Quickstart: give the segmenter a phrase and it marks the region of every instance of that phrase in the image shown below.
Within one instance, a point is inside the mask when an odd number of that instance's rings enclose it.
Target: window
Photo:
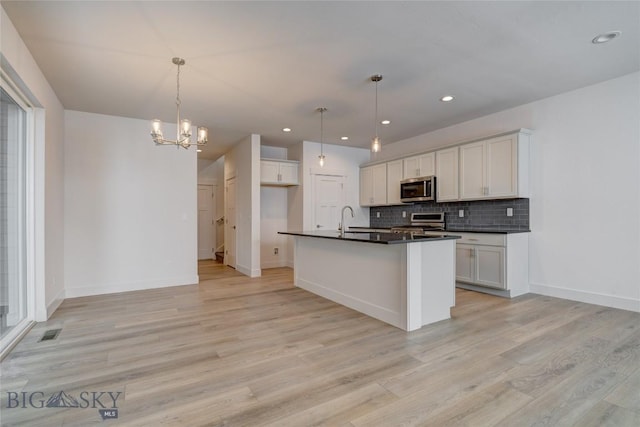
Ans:
[[[4,87],[0,87],[1,106],[0,111],[0,336],[3,348],[11,338],[16,335],[26,326],[29,315],[27,295],[27,223],[27,166],[26,158],[27,144],[27,107],[17,100],[17,96],[12,96]]]

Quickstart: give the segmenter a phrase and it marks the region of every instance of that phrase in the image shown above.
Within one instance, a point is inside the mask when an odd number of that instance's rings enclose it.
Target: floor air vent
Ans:
[[[47,341],[56,339],[59,334],[61,331],[61,329],[50,329],[52,330],[47,330],[39,341]]]

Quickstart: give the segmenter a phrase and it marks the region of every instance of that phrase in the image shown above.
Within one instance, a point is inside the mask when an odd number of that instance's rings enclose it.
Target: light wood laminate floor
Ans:
[[[200,263],[201,284],[66,300],[48,322],[37,325],[1,364],[2,425],[55,426],[119,425],[310,426],[581,426],[640,426],[640,314],[531,294],[510,300],[458,289],[453,318],[408,333],[294,287],[290,268],[263,270],[262,278],[251,279],[213,261]],[[82,392],[121,392],[117,400],[118,419],[103,421],[95,408],[7,408],[8,392],[41,392],[45,399],[61,391],[81,402]],[[38,342],[45,329],[63,328],[57,340]],[[109,397],[98,399],[110,408]]]

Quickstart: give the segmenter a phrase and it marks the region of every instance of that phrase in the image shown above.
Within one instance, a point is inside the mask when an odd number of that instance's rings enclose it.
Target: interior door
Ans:
[[[234,177],[227,180],[225,188],[225,237],[225,247],[224,264],[234,268],[236,268],[236,192],[236,182]]]
[[[340,212],[344,203],[344,176],[322,175],[314,175],[313,183],[314,205],[314,217],[313,215],[314,227],[318,230],[337,230],[340,220]]]
[[[214,227],[214,217],[213,213],[214,209],[213,196],[214,198],[213,187],[210,185],[198,185],[198,259],[212,259],[214,255],[215,230]]]

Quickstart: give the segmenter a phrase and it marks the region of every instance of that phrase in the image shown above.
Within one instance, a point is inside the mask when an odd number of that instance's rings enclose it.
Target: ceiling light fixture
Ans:
[[[383,125],[388,125],[392,122],[389,120],[382,120],[380,123]]]
[[[291,132],[291,129],[287,127],[286,127],[281,130],[284,132]]]
[[[595,44],[600,44],[608,42],[621,35],[621,31],[613,31],[605,33],[599,35],[592,39],[592,43]]]
[[[440,101],[444,102],[448,102],[453,101],[455,97],[452,95],[446,95],[442,97],[441,96]]]
[[[206,144],[208,140],[208,129],[205,127],[197,127],[197,140],[195,144],[191,143],[191,121],[187,119],[180,119],[180,105],[181,103],[179,94],[180,86],[180,66],[185,65],[185,60],[181,58],[175,57],[171,60],[177,67],[177,89],[176,102],[177,118],[176,122],[177,128],[177,135],[176,140],[164,139],[162,131],[162,122],[158,119],[152,120],[152,128],[151,135],[156,145],[175,145],[187,149],[192,145],[202,146]]]
[[[375,116],[374,120],[375,128],[375,136],[372,140],[371,151],[375,153],[379,152],[381,148],[381,144],[380,140],[378,136],[378,82],[382,80],[382,75],[377,74],[370,77],[371,81],[375,82],[376,86],[375,97]]]
[[[347,136],[343,136],[342,135],[341,140],[345,141],[349,140],[349,137]]]
[[[324,113],[328,110],[324,107],[319,107],[315,110],[319,112],[320,112],[321,117],[320,126],[320,144],[321,152],[319,158],[319,163],[320,167],[324,167],[325,157],[323,153],[323,117]]]

